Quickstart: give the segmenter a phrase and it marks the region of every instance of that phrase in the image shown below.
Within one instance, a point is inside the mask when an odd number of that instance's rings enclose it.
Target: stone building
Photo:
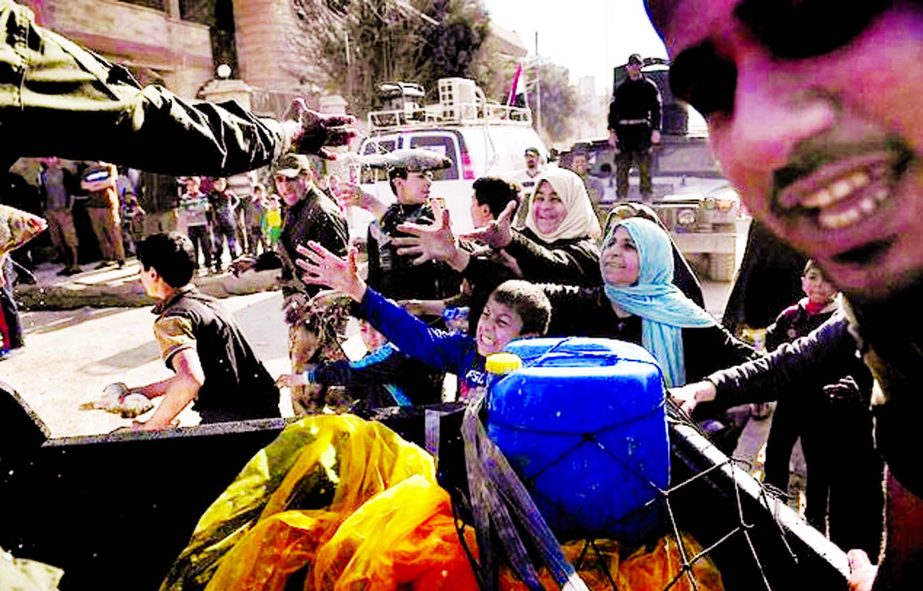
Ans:
[[[291,50],[288,44],[299,31],[291,0],[21,0],[32,8],[39,22],[114,61],[130,67],[144,81],[161,81],[169,89],[183,97],[211,96],[218,65],[227,64],[231,69],[230,78],[244,81],[246,86],[236,86],[251,92],[253,110],[262,113],[279,115],[295,95],[317,98],[324,81],[302,53]]]

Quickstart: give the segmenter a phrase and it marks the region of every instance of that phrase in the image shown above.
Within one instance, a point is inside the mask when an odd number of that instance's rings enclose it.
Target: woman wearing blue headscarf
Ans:
[[[708,313],[682,293],[673,283],[674,260],[669,236],[657,224],[642,218],[630,218],[614,224],[601,245],[600,268],[604,284],[597,288],[543,285],[553,305],[551,334],[562,336],[592,336],[614,338],[640,344],[652,354],[661,366],[666,386],[672,387],[703,378],[711,372],[757,357],[758,353],[723,329]]]
[[[620,221],[612,225],[601,246],[600,265],[604,286],[589,288],[545,284],[543,288],[552,304],[552,321],[548,336],[588,336],[612,338],[639,344],[651,353],[660,365],[666,387],[675,387],[703,379],[712,372],[758,357],[758,353],[750,346],[735,338],[698,305],[687,297],[672,283],[674,264],[671,242],[665,231],[654,222],[638,217]],[[726,451],[733,451],[739,431],[732,429],[724,434],[726,446],[720,445]],[[717,418],[713,411],[707,407],[697,410],[696,419]],[[729,426],[723,416],[718,419]]]

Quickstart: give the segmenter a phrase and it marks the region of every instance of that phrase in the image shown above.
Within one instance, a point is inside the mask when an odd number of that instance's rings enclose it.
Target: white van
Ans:
[[[440,79],[440,103],[420,108],[373,112],[369,114],[369,136],[363,140],[358,150],[359,156],[410,148],[425,149],[447,156],[453,163],[448,169],[435,172],[430,196],[442,199],[450,212],[454,230],[459,233],[471,230],[470,204],[474,179],[484,176],[497,176],[510,179],[525,167],[524,152],[529,147],[537,148],[546,159],[547,149],[532,126],[531,112],[527,109],[488,104],[471,79]],[[364,168],[361,172],[361,187],[384,202],[393,203],[395,199],[388,182],[386,171]],[[351,237],[364,241],[371,214],[353,207],[349,216]]]

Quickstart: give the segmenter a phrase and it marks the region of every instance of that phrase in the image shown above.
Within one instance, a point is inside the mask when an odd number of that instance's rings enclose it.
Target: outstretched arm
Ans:
[[[322,115],[307,109],[303,100],[297,100],[282,121],[257,116],[232,101],[217,103],[183,100],[160,86],[141,86],[124,67],[108,62],[64,37],[35,24],[30,10],[10,2],[0,8],[2,23],[24,23],[27,29],[16,36],[24,42],[4,47],[15,55],[11,59],[26,66],[10,100],[0,100],[0,116],[11,137],[17,137],[17,152],[29,156],[53,154],[72,159],[114,162],[153,172],[176,175],[199,174],[218,176],[260,168],[292,149],[332,158],[329,146],[345,145],[354,134],[352,117]],[[42,130],[67,129],[67,133],[46,133]]]
[[[318,243],[310,240],[306,245],[297,245],[296,250],[304,258],[298,258],[295,262],[304,272],[302,278],[306,284],[327,286],[348,296],[356,302],[361,302],[367,290],[367,285],[359,274],[356,258],[357,252],[355,248],[350,248],[346,259],[338,257]]]

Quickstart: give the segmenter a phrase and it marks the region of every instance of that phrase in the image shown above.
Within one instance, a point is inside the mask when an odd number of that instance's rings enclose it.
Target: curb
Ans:
[[[50,285],[18,285],[15,290],[16,303],[21,309],[33,311],[68,310],[86,307],[140,307],[154,305],[154,301],[146,295],[138,280],[88,285],[77,282],[67,282]],[[262,271],[248,271],[238,278],[229,273],[218,276],[204,276],[195,278],[193,282],[201,292],[219,298],[249,294],[279,289],[280,269]]]

